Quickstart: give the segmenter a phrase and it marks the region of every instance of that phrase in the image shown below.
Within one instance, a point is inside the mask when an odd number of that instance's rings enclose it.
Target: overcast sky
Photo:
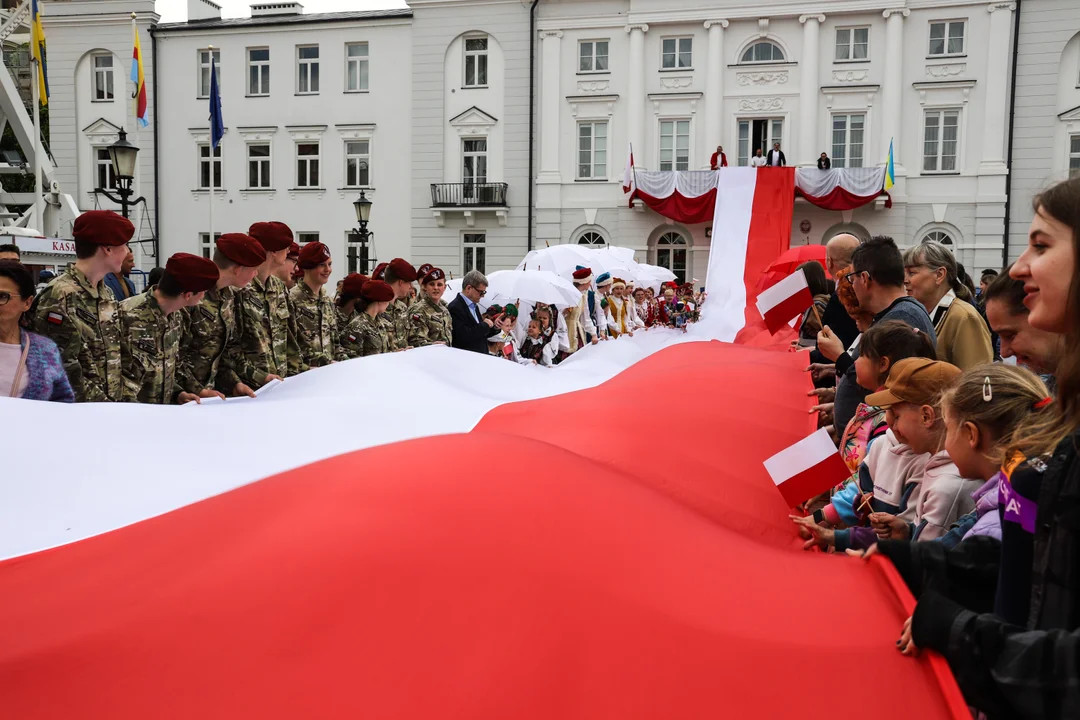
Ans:
[[[300,0],[305,13],[313,13],[355,10],[368,10],[406,7],[405,0]],[[187,0],[157,0],[156,5],[157,12],[161,15],[162,22],[181,22],[186,20]],[[222,17],[250,17],[250,6],[254,0],[213,0],[222,7]]]

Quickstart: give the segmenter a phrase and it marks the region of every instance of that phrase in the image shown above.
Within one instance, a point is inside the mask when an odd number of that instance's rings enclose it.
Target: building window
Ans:
[[[593,231],[589,231],[582,233],[578,240],[578,244],[595,247],[601,247],[606,245],[605,239],[600,233]]]
[[[199,233],[199,244],[201,256],[206,259],[211,259],[214,246],[211,242],[210,238],[210,234],[206,232]],[[222,232],[214,232],[214,242],[222,236]]]
[[[312,242],[318,242],[320,238],[319,232],[296,232],[296,238],[297,244],[301,247]]]
[[[266,143],[247,144],[248,164],[248,187],[252,189],[268,189],[272,188],[271,175],[271,145]]]
[[[352,43],[346,44],[346,92],[352,92],[368,91],[369,60],[368,53],[368,43]]]
[[[832,136],[832,168],[858,168],[863,167],[865,114],[833,115]]]
[[[941,172],[957,172],[959,120],[960,110],[927,110],[924,119],[924,154],[923,171],[928,173]]]
[[[933,230],[926,233],[922,238],[921,243],[935,242],[944,245],[952,247],[954,243],[952,238],[947,231],[940,230]]]
[[[211,185],[211,148],[209,143],[199,144],[199,189],[209,189]],[[219,144],[213,151],[213,187],[220,190],[223,186],[222,179],[222,149]]]
[[[208,98],[210,93],[211,67],[211,51],[207,49],[198,50],[199,70],[199,77],[198,98]],[[220,67],[220,50],[212,50],[213,61],[216,66]],[[219,72],[217,76],[219,95],[221,92],[222,79]]]
[[[113,55],[93,55],[94,93],[94,101],[113,101],[114,95]]]
[[[488,37],[473,37],[464,39],[465,46],[464,59],[464,87],[486,87],[488,83]]]
[[[835,60],[841,61],[856,60],[868,60],[869,27],[860,27],[858,28],[837,28],[836,33]]]
[[[486,273],[486,233],[465,233],[463,236],[463,271],[466,273],[473,270],[476,270],[482,273]]]
[[[346,187],[354,188],[359,187],[368,187],[370,183],[370,140],[357,140],[355,141],[346,141],[345,146]]]
[[[607,175],[606,160],[608,122],[583,122],[578,124],[578,171],[577,178],[582,179],[606,179]]]
[[[681,284],[686,282],[687,264],[687,243],[684,237],[678,232],[667,232],[660,236],[657,242],[656,255],[656,264],[673,272],[676,276],[677,282]]]
[[[317,94],[319,90],[319,46],[297,46],[297,94]]]
[[[1069,172],[1070,176],[1080,173],[1080,135],[1070,135],[1069,168]]]
[[[951,56],[964,54],[965,29],[966,21],[958,20],[956,21],[934,22],[930,23],[928,56]]]
[[[248,58],[248,96],[265,96],[270,94],[270,53],[269,48],[248,48],[247,52]]]
[[[666,120],[660,122],[660,139],[659,170],[664,171],[682,171],[689,170],[689,150],[690,120]]]
[[[783,118],[760,118],[758,119],[744,119],[739,121],[738,128],[737,162],[739,166],[745,166],[749,164],[749,160],[758,148],[762,149],[763,155],[767,155],[768,150],[776,143],[782,143],[783,129]]]
[[[680,38],[662,38],[662,69],[681,69],[692,68],[692,37],[684,37]]]
[[[609,70],[608,59],[608,40],[591,40],[579,42],[579,72],[605,72]]]
[[[297,188],[319,188],[319,161],[320,147],[319,143],[298,143],[296,147],[297,173]]]
[[[95,153],[97,187],[105,189],[115,189],[116,185],[111,157],[108,148],[96,148]]]
[[[487,183],[487,138],[463,139],[463,181],[465,185],[465,197],[472,197],[472,184],[482,184]]]
[[[760,63],[785,62],[785,57],[781,48],[773,42],[765,41],[761,41],[750,46],[742,53],[740,63]]]

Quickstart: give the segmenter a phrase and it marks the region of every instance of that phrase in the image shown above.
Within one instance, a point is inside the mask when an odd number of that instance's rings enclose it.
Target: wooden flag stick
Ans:
[[[815,303],[811,307],[815,318],[819,325],[819,327],[823,329],[824,327],[822,320]]]

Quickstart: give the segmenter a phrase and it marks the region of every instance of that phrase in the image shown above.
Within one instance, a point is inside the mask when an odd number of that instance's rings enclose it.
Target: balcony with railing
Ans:
[[[445,215],[449,213],[462,213],[469,228],[474,226],[477,215],[482,213],[493,214],[501,225],[505,227],[508,210],[507,199],[508,185],[504,183],[486,183],[464,182],[462,183],[431,183],[431,200],[433,213],[440,227],[444,225]]]

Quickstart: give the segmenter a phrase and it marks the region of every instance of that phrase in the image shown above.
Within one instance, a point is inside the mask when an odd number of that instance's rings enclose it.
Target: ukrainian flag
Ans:
[[[48,105],[49,93],[46,60],[46,43],[42,24],[39,0],[32,0],[31,42],[33,59],[38,63],[38,82],[39,98],[42,105]]]
[[[893,140],[890,138],[890,147],[887,160],[884,187],[886,191],[890,189],[894,186],[895,182],[894,157],[893,148]]]

